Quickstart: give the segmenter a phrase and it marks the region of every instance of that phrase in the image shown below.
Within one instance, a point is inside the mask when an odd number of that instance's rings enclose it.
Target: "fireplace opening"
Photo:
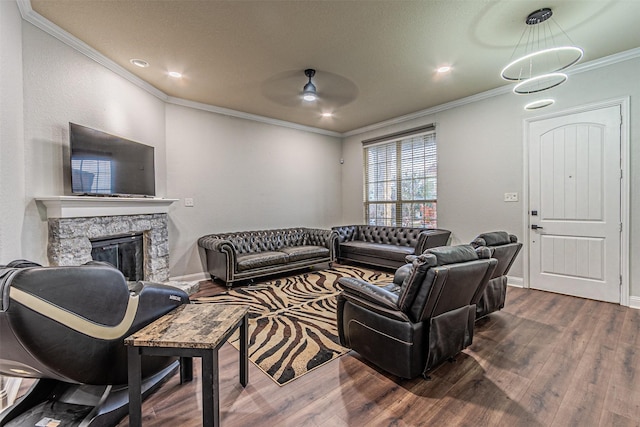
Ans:
[[[111,264],[123,273],[127,281],[133,281],[144,280],[144,269],[143,236],[141,232],[138,234],[133,234],[91,239],[92,248],[91,255],[93,260],[107,262]]]

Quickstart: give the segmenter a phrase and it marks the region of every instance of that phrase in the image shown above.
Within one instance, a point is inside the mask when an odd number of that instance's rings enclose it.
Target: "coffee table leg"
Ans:
[[[219,386],[218,363],[218,353],[216,349],[205,352],[202,357],[202,393],[203,415],[203,426],[220,426],[219,403]]]
[[[248,380],[248,317],[245,313],[241,322],[240,329],[240,382],[243,387],[247,386]]]
[[[180,384],[187,382],[193,381],[193,361],[192,357],[180,357]]]
[[[130,427],[141,427],[141,406],[142,402],[141,387],[141,357],[139,353],[139,348],[132,346],[128,346],[127,354],[128,360],[128,377],[129,399],[129,423]]]

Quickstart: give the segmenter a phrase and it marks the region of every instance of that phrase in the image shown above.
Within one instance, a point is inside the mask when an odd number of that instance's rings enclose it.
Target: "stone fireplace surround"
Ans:
[[[144,280],[159,282],[166,282],[169,278],[169,256],[168,223],[167,214],[154,214],[85,217],[75,218],[49,218],[48,223],[48,257],[50,264],[59,266],[80,265],[92,260],[91,253],[92,246],[90,239],[110,237],[139,233],[143,233],[144,264],[143,262]]]
[[[168,207],[175,199],[147,198],[129,198],[74,196],[60,196],[35,199],[46,207],[48,220],[48,246],[47,251],[50,264],[58,266],[79,265],[92,260],[90,239],[111,237],[142,232],[144,244],[144,281],[167,282],[169,278]]]

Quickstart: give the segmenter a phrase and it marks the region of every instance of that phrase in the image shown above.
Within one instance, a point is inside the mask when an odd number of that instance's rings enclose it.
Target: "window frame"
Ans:
[[[414,133],[402,133],[400,137],[391,137],[371,143],[363,142],[363,173],[364,177],[363,194],[363,202],[365,222],[370,225],[415,227],[422,228],[437,228],[437,206],[438,156],[436,132],[433,127],[428,130]],[[423,149],[427,143],[432,141],[434,145],[432,158],[427,158],[423,160],[424,172],[420,177],[413,176],[409,182],[414,182],[423,179],[425,187],[425,198],[403,199],[403,180],[402,144],[417,138],[431,136],[431,141],[424,140]],[[387,179],[372,181],[369,176],[372,165],[369,161],[369,149],[382,146],[389,147],[393,146],[395,150],[395,174],[386,171],[384,179],[390,177],[393,179]],[[394,182],[395,188],[395,199],[389,200],[369,200],[370,186],[374,184],[383,184]],[[406,223],[403,208],[408,205],[432,205],[433,216],[423,218],[420,224],[416,224],[416,216],[410,214],[410,223]],[[390,212],[395,208],[393,215],[370,217],[371,205],[387,205]],[[436,178],[432,182],[435,198],[428,196],[427,182],[428,178]],[[427,169],[429,160],[434,164],[435,172]],[[389,192],[394,193],[393,189],[386,188]],[[415,196],[413,189],[411,196]],[[414,154],[411,159],[417,158]],[[379,161],[378,165],[383,164]]]

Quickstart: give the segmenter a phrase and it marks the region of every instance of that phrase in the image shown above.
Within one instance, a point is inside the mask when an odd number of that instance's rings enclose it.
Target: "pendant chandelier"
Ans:
[[[506,80],[518,83],[513,88],[514,93],[524,95],[538,93],[555,87],[565,82],[568,77],[563,71],[577,63],[583,57],[583,50],[576,46],[552,17],[553,13],[550,8],[543,8],[530,13],[525,20],[526,26],[514,50],[509,63],[501,70],[501,77]],[[552,104],[547,102],[545,106]],[[538,105],[536,108],[543,108]]]

